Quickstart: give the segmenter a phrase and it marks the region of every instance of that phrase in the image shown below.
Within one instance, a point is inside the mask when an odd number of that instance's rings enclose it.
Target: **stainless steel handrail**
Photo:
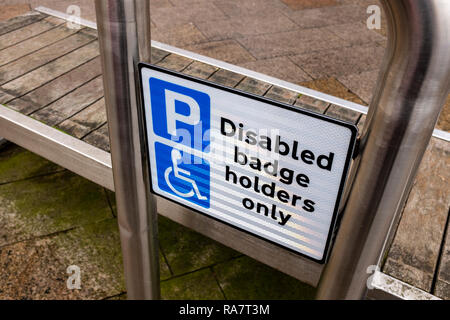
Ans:
[[[379,266],[386,250],[387,238],[401,211],[428,143],[450,87],[450,0],[382,0],[387,15],[389,31],[387,51],[379,77],[373,100],[370,106],[367,121],[362,133],[361,150],[357,159],[356,172],[332,253],[321,278],[318,293],[318,299],[359,299],[365,297],[367,292],[368,266]]]
[[[137,65],[139,61],[150,62],[150,9],[148,0],[95,0],[96,9],[106,105],[109,129],[110,143],[117,208],[127,293],[129,299],[156,299],[160,298],[156,200],[149,192],[147,164],[147,152],[140,136],[140,111],[139,79]]]
[[[388,17],[389,41],[386,55],[361,140],[361,151],[356,160],[355,174],[335,245],[319,286],[318,299],[358,299],[366,296],[367,268],[372,265],[379,265],[386,245],[387,236],[403,205],[431,135],[450,85],[450,56],[449,52],[450,4],[447,0],[384,0],[383,4]],[[155,198],[149,194],[146,150],[139,135],[140,121],[138,116],[140,106],[138,93],[137,61],[150,61],[150,35],[149,0],[96,0],[97,17],[104,75],[105,94],[111,142],[111,149],[115,186],[128,295],[131,299],[159,299],[159,284],[158,249]]]

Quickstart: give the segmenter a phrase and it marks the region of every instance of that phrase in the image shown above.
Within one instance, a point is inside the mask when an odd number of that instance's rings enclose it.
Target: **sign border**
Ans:
[[[144,139],[144,149],[148,173],[150,192],[156,195],[209,218],[229,226],[277,246],[283,249],[306,258],[322,265],[326,263],[330,254],[332,245],[332,238],[336,230],[336,223],[338,215],[339,205],[342,199],[345,184],[347,180],[351,162],[357,142],[357,137],[358,129],[354,124],[337,119],[305,109],[301,109],[297,107],[274,100],[237,89],[225,86],[203,79],[195,77],[148,63],[140,62],[138,65],[141,106],[138,111],[139,122],[142,124],[139,129],[145,133],[140,132],[141,139]],[[146,121],[144,91],[142,87],[143,81],[142,70],[146,68],[194,82],[238,95],[292,111],[310,116],[348,128],[351,132],[350,142],[338,191],[326,242],[323,256],[321,260],[316,259],[305,254],[284,246],[281,244],[266,238],[207,214],[196,209],[167,197],[154,191],[152,181],[151,169],[148,144],[149,139]]]

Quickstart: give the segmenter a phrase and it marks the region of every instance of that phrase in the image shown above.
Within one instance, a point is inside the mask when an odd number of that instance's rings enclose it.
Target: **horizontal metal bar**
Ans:
[[[114,189],[110,154],[75,138],[67,134],[46,125],[40,122],[4,106],[0,105],[0,136],[25,148],[57,164],[62,166],[75,173],[111,190]]]
[[[377,271],[370,277],[372,278],[371,285],[374,289],[368,290],[367,298],[371,299],[382,300],[441,300],[441,299],[429,293],[408,284],[390,276],[379,271]]]
[[[153,47],[191,59],[211,65],[223,69],[237,73],[283,88],[330,103],[352,110],[365,114],[368,112],[368,107],[352,102],[330,95],[295,84],[244,68],[215,59],[169,45],[157,41],[151,40],[152,47]],[[56,11],[45,7],[39,6],[34,10],[63,19],[68,20],[70,16],[65,13]],[[446,141],[450,141],[450,133],[436,128],[433,132],[433,136]],[[97,29],[96,23],[84,19],[80,19],[80,25],[89,27],[93,29]]]
[[[71,15],[45,7],[41,6],[37,6],[34,10],[45,14],[59,18],[64,20],[68,20],[70,19]],[[80,17],[80,18],[77,17],[78,22],[79,25],[88,27],[97,30],[97,24],[94,22],[84,19]]]

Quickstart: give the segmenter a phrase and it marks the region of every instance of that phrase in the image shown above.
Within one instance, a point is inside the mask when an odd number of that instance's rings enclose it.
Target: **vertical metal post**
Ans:
[[[95,0],[100,49],[103,71],[103,79],[108,121],[115,190],[127,293],[129,299],[160,299],[157,224],[157,216],[154,197],[149,193],[146,146],[142,142],[139,129],[142,125],[138,116],[140,107],[138,89],[139,85],[137,63],[141,61],[150,62],[150,12],[148,0]]]
[[[382,0],[387,17],[389,29],[388,47],[365,127],[362,134],[361,151],[358,159],[359,163],[346,205],[340,227],[332,253],[323,273],[319,286],[317,298],[322,299],[363,299],[367,291],[367,268],[372,265],[379,266],[385,252],[387,239],[390,229],[401,211],[413,181],[416,172],[429,141],[436,122],[450,88],[450,0]]]

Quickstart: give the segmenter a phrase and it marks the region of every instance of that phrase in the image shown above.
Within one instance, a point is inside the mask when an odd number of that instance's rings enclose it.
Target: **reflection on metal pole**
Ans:
[[[403,206],[441,110],[450,87],[450,0],[382,0],[387,17],[389,29],[389,41],[385,58],[363,132],[357,170],[345,208],[339,231],[328,263],[323,273],[319,286],[318,299],[362,299],[367,291],[366,283],[369,276],[366,272],[370,266],[380,265],[386,249],[387,237]]]
[[[148,0],[95,0],[100,48],[103,71],[104,87],[107,110],[115,190],[127,293],[129,299],[160,299],[157,227],[157,217],[155,201],[148,188],[147,156],[146,147],[139,135],[140,121],[138,117],[140,107],[138,89],[139,83],[137,64],[140,61],[150,62],[150,12]]]

